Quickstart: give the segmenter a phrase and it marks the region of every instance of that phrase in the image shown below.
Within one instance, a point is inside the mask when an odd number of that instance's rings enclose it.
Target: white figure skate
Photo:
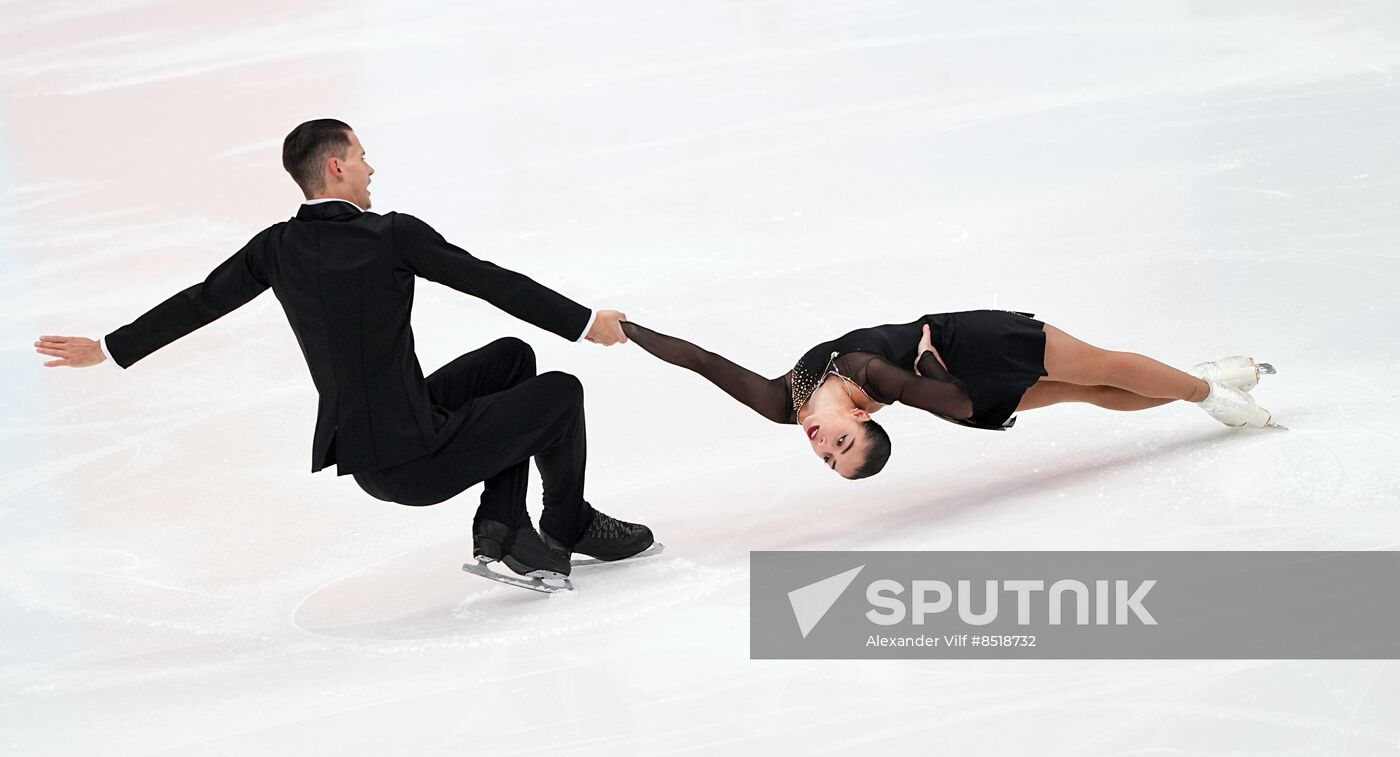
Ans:
[[[1251,396],[1240,390],[1216,380],[1206,379],[1211,391],[1206,399],[1198,403],[1207,413],[1226,426],[1237,428],[1244,427],[1263,428],[1275,425],[1269,412],[1258,406]]]
[[[1252,390],[1258,383],[1261,375],[1271,375],[1277,372],[1270,363],[1256,363],[1252,357],[1244,356],[1233,356],[1217,360],[1198,364],[1188,371],[1189,374],[1207,381],[1217,381],[1245,392]]]

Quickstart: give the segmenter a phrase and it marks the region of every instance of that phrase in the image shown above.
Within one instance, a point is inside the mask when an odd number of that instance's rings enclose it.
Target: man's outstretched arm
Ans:
[[[43,364],[47,367],[87,367],[100,364],[108,357],[118,366],[126,368],[158,349],[233,311],[266,290],[270,284],[261,273],[258,262],[262,257],[265,234],[260,234],[212,271],[205,280],[174,295],[130,323],[105,336],[100,342],[88,338],[67,336],[42,336],[35,344],[36,352],[56,358]]]
[[[394,214],[395,246],[405,267],[414,274],[480,298],[516,317],[569,340],[577,341],[582,339],[606,345],[627,341],[620,326],[625,314],[611,310],[593,311],[524,275],[479,259],[449,242],[422,220],[406,214]]]

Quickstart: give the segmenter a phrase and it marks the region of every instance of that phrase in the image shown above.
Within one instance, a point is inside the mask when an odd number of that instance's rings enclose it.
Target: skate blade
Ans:
[[[630,562],[637,559],[656,555],[664,551],[664,545],[658,542],[654,542],[650,547],[632,556],[618,560],[607,561],[594,558],[580,558],[571,560],[571,566],[576,567],[600,564]]]
[[[574,590],[574,586],[569,578],[550,571],[538,571],[525,577],[520,577],[503,574],[492,570],[488,567],[490,561],[480,561],[475,563],[465,563],[461,568],[466,572],[501,583],[548,594]],[[561,583],[545,583],[546,579]]]
[[[1289,431],[1288,427],[1285,426],[1276,422],[1271,413],[1268,420],[1263,426],[1253,427],[1263,430],[1268,430]]]

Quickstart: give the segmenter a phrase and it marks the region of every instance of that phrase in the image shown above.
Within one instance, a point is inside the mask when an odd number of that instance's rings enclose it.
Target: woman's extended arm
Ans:
[[[698,373],[734,398],[770,420],[779,423],[788,423],[790,415],[789,398],[785,376],[767,379],[724,358],[683,340],[656,332],[631,322],[623,321],[622,328],[628,338],[662,360]]]

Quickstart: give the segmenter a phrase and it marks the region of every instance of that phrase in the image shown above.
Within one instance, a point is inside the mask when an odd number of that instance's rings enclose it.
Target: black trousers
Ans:
[[[594,510],[583,498],[586,446],[582,384],[567,373],[551,372],[536,376],[535,353],[523,340],[507,337],[460,356],[426,378],[434,403],[452,411],[466,411],[467,417],[445,445],[425,457],[389,468],[352,474],[362,489],[375,498],[407,505],[431,505],[447,500],[479,482],[486,482],[476,517],[517,525],[527,522],[526,498],[530,457],[534,458],[542,480],[544,508],[539,527],[567,545],[579,541],[592,519]]]

